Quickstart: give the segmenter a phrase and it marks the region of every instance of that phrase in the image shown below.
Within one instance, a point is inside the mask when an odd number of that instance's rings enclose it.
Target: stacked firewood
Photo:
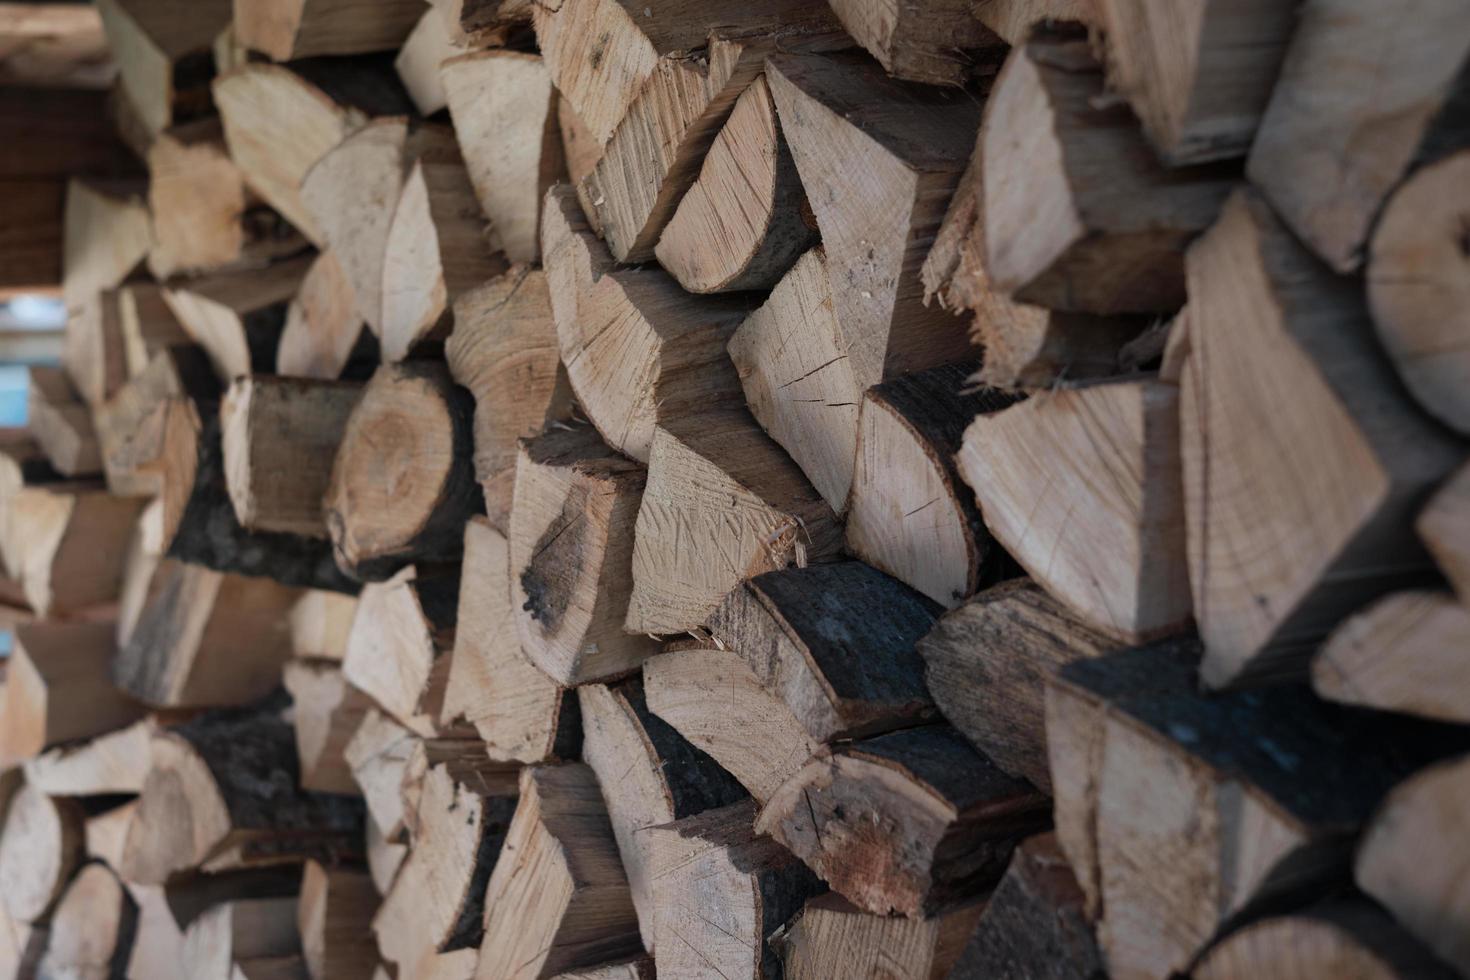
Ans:
[[[0,707],[0,977],[519,980],[529,978],[1398,978],[1470,975],[1470,412],[1470,22],[1462,1],[1260,0],[678,0],[97,0],[121,80],[108,105],[147,177],[72,180],[65,198],[62,293],[69,312],[65,368],[33,370],[30,427],[0,444],[0,586],[15,636]]]

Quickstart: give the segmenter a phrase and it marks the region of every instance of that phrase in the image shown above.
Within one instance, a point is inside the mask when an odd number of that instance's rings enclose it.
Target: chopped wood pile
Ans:
[[[0,613],[14,637],[0,698],[0,977],[162,980],[810,980],[1470,978],[1470,22],[1462,0],[1176,0],[376,0],[96,0],[118,76],[111,94],[0,87],[3,285],[56,285],[69,313],[64,365],[32,369],[29,426],[0,436]]]

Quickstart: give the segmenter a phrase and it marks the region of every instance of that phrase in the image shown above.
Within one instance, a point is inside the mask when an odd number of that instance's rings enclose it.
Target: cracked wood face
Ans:
[[[773,941],[781,953],[785,978],[792,980],[824,980],[835,977],[883,976],[895,980],[943,980],[951,975],[951,967],[985,906],[983,902],[972,902],[928,918],[881,917],[860,910],[833,892],[810,900]]]

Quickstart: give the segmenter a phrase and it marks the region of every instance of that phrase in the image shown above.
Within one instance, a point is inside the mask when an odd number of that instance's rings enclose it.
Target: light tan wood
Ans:
[[[1098,21],[1097,0],[972,0],[973,15],[1010,45],[1023,44],[1034,26],[1041,21],[1070,21],[1093,25]]]
[[[99,14],[94,7],[73,7],[62,4],[47,3],[31,5],[10,5],[0,15],[0,34],[6,36],[8,51],[0,75],[10,84],[78,89],[102,89],[113,83],[117,68],[111,57]]]
[[[117,290],[105,290],[88,297],[68,309],[66,327],[61,356],[61,362],[83,400],[95,408],[100,407],[122,387],[128,377],[124,338],[119,303],[120,295]]]
[[[104,862],[110,869],[120,866],[128,832],[138,806],[135,798],[86,818],[84,830],[85,849],[90,858]]]
[[[1046,747],[1044,693],[1046,677],[1069,662],[1099,656],[1118,645],[1115,641],[1083,624],[1035,583],[1018,579],[989,588],[941,618],[935,628],[918,642],[917,651],[924,658],[926,682],[944,716],[1002,770],[1027,780],[1044,792],[1051,792],[1051,778]]]
[[[56,471],[67,477],[93,476],[102,473],[100,452],[96,433],[89,410],[62,369],[43,365],[31,365],[29,369],[28,428]]]
[[[468,389],[475,399],[474,432],[475,476],[481,486],[489,519],[500,531],[508,531],[519,439],[533,437],[571,416],[573,397],[565,369],[561,364],[547,278],[543,271],[518,265],[502,276],[461,295],[454,307],[455,328],[446,345],[446,358],[456,383]]]
[[[327,55],[348,55],[394,50],[400,47],[419,18],[423,4],[416,0],[239,0],[234,3],[233,27],[237,42],[245,48],[261,52],[277,62]]]
[[[1427,562],[1407,532],[1424,494],[1459,462],[1464,452],[1409,404],[1374,338],[1359,288],[1332,275],[1292,237],[1260,198],[1243,192],[1228,203],[1219,223],[1190,250],[1189,352],[1180,397],[1186,507],[1190,523],[1189,560],[1195,612],[1207,649],[1201,675],[1211,687],[1256,677],[1301,676],[1317,640],[1347,614],[1412,578]],[[1291,413],[1275,412],[1264,392],[1293,391]]]
[[[1443,110],[1457,100],[1470,50],[1470,30],[1453,1],[1423,5],[1412,19],[1395,18],[1388,10],[1350,0],[1314,0],[1298,9],[1291,42],[1248,161],[1247,173],[1297,235],[1339,274],[1360,268],[1364,249],[1384,199],[1417,160],[1455,145],[1456,132],[1463,133],[1463,115]],[[1375,79],[1392,64],[1392,83],[1386,88]],[[1342,70],[1353,63],[1359,70]]]
[[[162,287],[152,283],[137,282],[122,287],[117,294],[117,309],[120,322],[127,376],[130,380],[143,373],[158,354],[172,347],[190,343],[189,336],[167,305]]]
[[[11,497],[6,509],[5,562],[22,586],[27,604],[40,616],[75,612],[116,598],[120,589],[128,542],[144,503],[142,499],[115,497],[97,485],[86,483],[64,483],[23,488]]]
[[[696,298],[684,293],[670,277],[656,270],[620,270],[586,222],[570,188],[558,186],[549,190],[543,215],[542,248],[562,358],[581,407],[611,447],[641,462],[648,462],[656,424],[665,419],[687,418],[701,412],[738,404],[740,388],[723,348],[745,311],[744,303],[724,298]],[[629,385],[630,376],[647,380]]]
[[[451,39],[444,17],[431,5],[419,8],[422,12],[416,24],[403,42],[394,61],[394,67],[419,114],[427,117],[444,109],[447,104],[446,90],[440,74],[441,63],[468,50]]]
[[[104,182],[74,179],[68,181],[64,214],[63,297],[69,309],[76,310],[100,291],[114,289],[123,283],[144,259],[151,244],[147,206],[142,197],[143,187],[133,182]]]
[[[690,292],[704,293],[773,287],[815,237],[815,229],[808,224],[806,199],[790,151],[781,135],[769,87],[763,75],[757,77],[739,97],[705,158],[698,176],[681,199],[658,240],[655,253],[660,264]]]
[[[646,956],[634,959],[590,968],[573,970],[557,974],[553,980],[654,980],[654,961]]]
[[[610,449],[589,425],[558,429],[521,444],[509,525],[511,603],[522,650],[527,658],[560,685],[568,687],[627,674],[658,650],[654,640],[622,631],[631,591],[634,530],[647,474],[640,466]]]
[[[357,295],[336,252],[329,250],[319,254],[309,267],[287,309],[285,324],[277,347],[275,369],[281,375],[331,380],[340,377],[355,353],[360,350],[363,337],[363,321],[357,310]]]
[[[837,0],[831,6],[845,29],[894,77],[934,85],[963,85],[978,62],[984,63],[985,55],[1004,46],[1002,40],[971,13],[971,0],[951,0],[908,7],[894,6],[875,0]]]
[[[1063,310],[1098,314],[1171,312],[1184,303],[1184,250],[1192,238],[1211,224],[1233,182],[1234,172],[1220,165],[1179,173],[1167,170],[1146,144],[1134,118],[1126,111],[1093,109],[1104,90],[1103,75],[1083,38],[1069,32],[1041,33],[1009,56],[987,103],[981,146],[987,269],[995,288],[1018,301]]]
[[[117,645],[119,649],[127,646],[144,609],[152,598],[155,581],[163,582],[161,575],[156,581],[154,576],[163,560],[165,545],[163,538],[163,501],[155,497],[144,509],[129,540],[122,579],[117,601]]]
[[[1470,530],[1470,473],[1470,466],[1462,465],[1437,490],[1420,511],[1415,521],[1416,532],[1462,600],[1470,598]]]
[[[359,790],[344,754],[347,744],[356,733],[372,704],[369,697],[347,683],[341,667],[330,663],[295,659],[286,663],[282,676],[283,685],[292,697],[294,705],[293,719],[301,787],[312,791],[356,795]]]
[[[107,731],[81,744],[57,746],[25,762],[26,781],[46,794],[54,796],[89,796],[119,794],[135,794],[141,790],[149,768],[148,749],[154,725],[146,720],[140,720],[114,731]],[[13,661],[7,669],[7,698],[10,683],[16,676],[19,661]]]
[[[408,560],[452,560],[461,552],[463,523],[478,507],[480,494],[472,469],[472,400],[469,393],[456,387],[443,363],[384,364],[371,378],[347,422],[333,466],[331,481],[323,503],[338,565],[364,579],[385,579]]]
[[[1465,189],[1470,179],[1470,151],[1460,151],[1415,172],[1388,198],[1373,234],[1366,269],[1369,305],[1378,335],[1413,397],[1431,414],[1460,433],[1470,435],[1470,402],[1466,395],[1470,358],[1464,338],[1470,331],[1463,300],[1470,292],[1463,238],[1464,223],[1470,219],[1470,196]]]
[[[256,980],[251,963],[300,955],[301,941],[295,918],[296,901],[289,897],[229,900],[210,908],[188,925],[184,937],[182,959],[186,973],[199,980],[232,980],[243,975],[248,980]],[[260,980],[286,980],[292,973],[271,971],[258,974]]]
[[[330,484],[332,462],[351,412],[361,394],[362,386],[352,382],[326,382],[262,376],[238,378],[227,391],[220,408],[226,480],[235,515],[247,530],[289,533],[322,538],[328,538],[323,499]]]
[[[557,104],[557,117],[569,176],[580,200],[585,196],[585,177],[592,172],[601,156],[603,146],[592,135],[565,95],[558,93]],[[596,210],[588,200],[582,203],[584,215],[595,232],[597,217]]]
[[[540,56],[511,50],[487,50],[456,56],[442,65],[442,79],[448,106],[479,205],[490,221],[489,240],[493,248],[504,252],[512,263],[534,263],[540,259],[539,227],[541,206],[550,185],[565,177],[566,170],[557,115],[557,101],[549,72]]]
[[[370,980],[378,964],[377,952],[364,939],[370,929],[371,917],[379,901],[371,877],[363,872],[345,868],[327,866],[315,861],[308,861],[304,867],[300,895],[297,902],[297,925],[306,966],[312,980]]]
[[[403,776],[415,744],[414,734],[380,710],[370,708],[344,751],[344,757],[351,769],[365,801],[370,820],[384,841],[396,842],[402,839],[405,828],[402,793]],[[385,892],[387,882],[379,881],[379,889]]]
[[[1358,886],[1389,909],[1398,921],[1446,962],[1462,972],[1470,967],[1470,896],[1466,890],[1466,869],[1470,864],[1470,854],[1456,834],[1457,818],[1470,798],[1470,761],[1462,756],[1418,772],[1392,791],[1368,826],[1357,853],[1354,876]]]
[[[582,764],[551,767],[528,767],[521,771],[519,801],[502,848],[507,859],[497,862],[486,889],[484,931],[475,977],[479,980],[528,980],[574,968],[594,965],[636,952],[639,947],[638,923],[612,831],[592,770]]]
[[[345,657],[347,644],[358,602],[357,597],[326,590],[315,589],[306,591],[294,604],[289,614],[289,623],[292,653],[297,657],[322,659],[340,662]]]
[[[840,551],[840,527],[834,515],[791,462],[742,411],[669,421],[655,429],[648,477],[636,523],[632,565],[633,585],[625,627],[631,632],[664,635],[684,632],[700,626],[725,596],[747,579],[762,572],[830,560]]]
[[[399,868],[407,856],[409,846],[405,843],[393,843],[387,840],[374,819],[368,819],[365,833],[365,848],[367,852],[367,860],[374,887],[379,895],[385,895],[390,888]]]
[[[114,873],[101,863],[92,863],[85,866],[70,883],[51,917],[46,951],[39,966],[39,976],[91,978],[115,975],[129,960],[137,914],[136,905]]]
[[[657,918],[654,925],[660,971],[677,976],[713,975],[754,980],[781,976],[780,962],[767,940],[810,897],[823,889],[814,875],[777,843],[752,831],[756,808],[747,800],[648,830]]]
[[[34,973],[44,952],[48,937],[45,927],[14,920],[0,902],[0,969],[6,977],[22,977]]]
[[[1183,494],[1180,483],[1178,389],[1152,380],[1087,383],[1043,393],[995,414],[979,416],[968,428],[957,460],[960,473],[974,490],[980,513],[994,538],[1042,585],[1088,625],[1129,642],[1165,635],[1186,626],[1192,611],[1187,577]]]
[[[141,123],[149,133],[157,133],[173,122],[207,110],[209,100],[203,79],[193,75],[187,68],[188,62],[208,55],[219,32],[231,21],[230,0],[207,0],[203,3],[155,2],[148,0],[105,0],[97,5],[114,59],[118,62],[122,85]]]
[[[484,220],[462,159],[456,154],[442,158],[426,156],[416,161],[408,173],[386,238],[383,265],[381,332],[383,361],[404,360],[419,344],[443,339],[449,334],[448,315],[460,294],[505,271],[505,260],[493,252],[486,238]]]
[[[254,372],[270,373],[276,364],[276,351],[285,319],[286,305],[296,295],[311,264],[311,256],[304,255],[255,269],[215,274],[166,288],[163,295],[166,303],[188,335],[205,350],[223,383]]]
[[[408,567],[386,581],[367,585],[361,594],[342,666],[344,679],[371,698],[399,722],[425,738],[434,734],[448,669],[447,650],[452,646],[459,589],[458,568]]]
[[[534,763],[576,757],[582,734],[575,718],[575,698],[532,663],[521,645],[511,600],[510,553],[507,538],[484,518],[474,517],[466,524],[458,620],[440,723],[445,726],[460,717],[475,728],[490,759],[507,762]]]
[[[108,487],[115,494],[126,496],[152,496],[162,492],[168,402],[188,396],[209,400],[218,397],[219,383],[207,358],[198,346],[170,346],[153,355],[148,364],[106,403],[96,408],[94,416]]]
[[[810,900],[773,940],[783,961],[783,976],[795,980],[820,980],[827,977],[887,975],[896,980],[945,980],[985,905],[975,902],[923,919],[876,916],[859,910],[833,892]]]
[[[32,922],[43,920],[61,896],[74,871],[84,858],[84,814],[77,800],[61,797],[49,797],[34,787],[22,786],[9,801],[0,838],[0,898],[13,921]]]

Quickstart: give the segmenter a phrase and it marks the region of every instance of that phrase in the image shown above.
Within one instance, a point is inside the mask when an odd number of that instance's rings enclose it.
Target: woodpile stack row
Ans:
[[[1470,24],[1462,0],[1177,0],[748,0],[234,0],[97,0],[121,78],[110,111],[147,175],[76,178],[65,194],[62,292],[69,312],[65,368],[33,370],[30,427],[3,442],[0,548],[14,641],[0,707],[0,977],[462,980],[697,978],[1442,978],[1470,969],[1470,112]]]

